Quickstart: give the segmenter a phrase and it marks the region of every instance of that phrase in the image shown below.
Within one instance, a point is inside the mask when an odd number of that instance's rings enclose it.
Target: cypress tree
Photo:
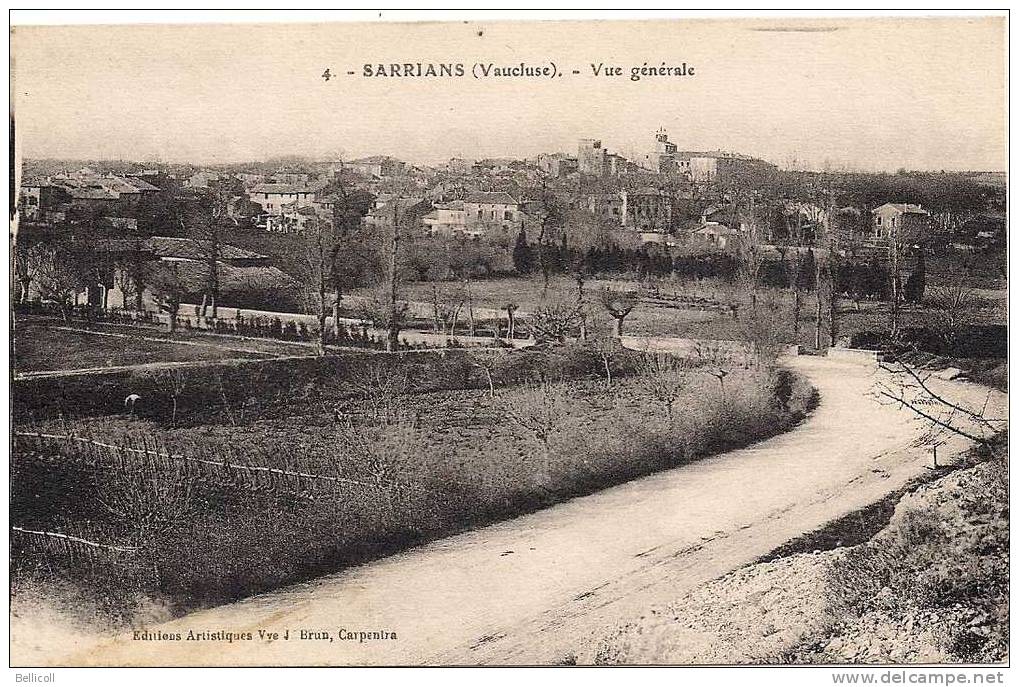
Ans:
[[[528,243],[526,233],[522,226],[516,238],[512,256],[514,268],[519,274],[524,275],[529,274],[533,268],[533,254],[531,248]]]
[[[906,283],[904,291],[905,299],[910,302],[915,303],[919,303],[922,301],[926,283],[925,268],[925,253],[921,250],[918,255],[917,265],[910,275]]]

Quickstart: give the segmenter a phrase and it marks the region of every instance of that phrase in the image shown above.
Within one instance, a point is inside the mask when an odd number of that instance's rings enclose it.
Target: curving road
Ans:
[[[638,480],[518,518],[442,540],[388,558],[306,583],[191,615],[147,630],[151,632],[225,631],[254,633],[254,640],[241,642],[140,640],[122,636],[86,646],[69,646],[51,661],[67,665],[165,665],[542,664],[560,662],[612,626],[748,562],[796,536],[879,499],[928,468],[929,452],[911,446],[921,430],[907,412],[878,404],[870,396],[877,372],[871,367],[814,357],[789,359],[788,365],[811,378],[823,401],[812,416],[793,431],[749,447]],[[396,633],[396,639],[343,640],[339,630]],[[980,387],[947,381],[941,386],[956,395],[984,399]],[[965,441],[953,439],[938,452],[942,458],[966,447]],[[289,634],[289,640],[260,640],[259,630]],[[300,631],[327,632],[330,639],[300,638]]]

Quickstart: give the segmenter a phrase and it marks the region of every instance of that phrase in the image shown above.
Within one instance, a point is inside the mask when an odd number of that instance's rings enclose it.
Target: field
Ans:
[[[591,350],[569,347],[550,351],[425,354],[401,361],[367,354],[354,359],[250,362],[200,386],[200,376],[221,373],[196,368],[181,372],[184,393],[170,401],[174,380],[135,414],[111,413],[73,420],[58,417],[19,425],[12,461],[12,524],[29,532],[17,534],[12,555],[17,589],[71,587],[79,604],[108,619],[128,618],[155,599],[176,613],[234,599],[335,570],[427,540],[517,514],[763,438],[796,424],[813,407],[813,389],[788,373],[734,364],[724,386],[703,369],[617,351],[611,358],[612,384],[603,376],[603,360]],[[72,543],[53,534],[69,535],[89,543]]]
[[[213,361],[234,358],[267,358],[282,355],[308,355],[314,352],[312,348],[279,342],[212,336],[183,331],[172,335],[156,328],[99,324],[86,324],[76,321],[65,325],[60,319],[18,315],[15,325],[14,365],[17,372],[28,372],[99,368],[167,362]]]
[[[748,338],[742,320],[751,307],[746,296],[732,284],[716,279],[688,281],[660,280],[640,282],[622,279],[591,279],[584,284],[591,327],[608,331],[612,322],[597,298],[602,289],[641,291],[641,301],[625,321],[625,333],[636,336],[661,336],[724,340]],[[815,348],[816,296],[814,292],[801,293],[798,326],[794,326],[794,296],[789,290],[763,287],[759,289],[758,305],[780,341]],[[502,277],[471,282],[474,307],[501,310],[509,301],[518,304],[521,314],[533,312],[542,305],[542,279],[531,277]],[[837,312],[837,339],[865,332],[885,332],[890,327],[889,303],[865,300],[858,303],[840,297]],[[1003,324],[1007,321],[1007,291],[990,274],[980,278],[985,287],[973,289],[972,322]],[[426,311],[436,288],[444,299],[455,301],[463,296],[461,283],[448,282],[411,282],[403,286],[402,297],[422,304]],[[905,328],[929,325],[931,304],[903,304],[900,309],[900,326]],[[574,303],[577,297],[576,282],[560,275],[552,280],[546,302]],[[827,299],[822,302],[821,345],[825,348],[830,341]],[[931,275],[931,286],[948,284],[959,275],[945,267],[941,277]],[[732,302],[737,304],[737,317],[733,317]]]

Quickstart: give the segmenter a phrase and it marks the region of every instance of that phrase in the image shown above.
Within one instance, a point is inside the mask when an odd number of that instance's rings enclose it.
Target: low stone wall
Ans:
[[[844,361],[876,366],[882,359],[882,352],[875,350],[834,347],[827,350],[826,356],[830,358]]]
[[[745,341],[731,340],[709,340],[686,338],[647,337],[623,336],[621,340],[624,347],[633,350],[642,351],[646,350],[665,352],[684,357],[696,357],[703,348],[732,355],[745,355],[751,352],[751,344]],[[801,348],[797,345],[787,345],[781,351],[782,356],[798,356]]]

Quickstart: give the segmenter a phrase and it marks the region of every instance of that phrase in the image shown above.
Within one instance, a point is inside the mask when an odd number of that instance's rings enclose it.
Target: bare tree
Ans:
[[[576,293],[576,309],[578,314],[580,329],[580,339],[584,341],[588,340],[588,324],[589,320],[588,307],[585,287],[592,270],[583,251],[570,249],[568,259],[568,270],[574,281]]]
[[[166,531],[193,518],[196,505],[193,491],[199,477],[190,464],[173,458],[168,459],[146,452],[143,457],[144,462],[139,462],[124,470],[118,470],[113,478],[110,471],[97,471],[96,484],[96,499],[103,508],[130,528],[132,541],[147,543],[155,533]]]
[[[493,358],[483,355],[475,357],[469,359],[471,365],[482,370],[485,376],[489,391],[490,398],[494,398],[495,394],[494,371],[496,367],[496,362]]]
[[[445,334],[452,336],[455,332],[456,321],[464,299],[456,297],[451,298],[449,293],[444,290],[440,291],[439,286],[433,283],[432,287],[433,329],[436,334]]]
[[[737,259],[738,263],[737,280],[743,291],[748,295],[752,310],[756,310],[760,280],[760,272],[763,262],[763,253],[760,243],[759,222],[753,203],[750,203],[745,211],[740,215],[743,220],[744,229],[737,242]]]
[[[224,186],[212,185],[197,201],[184,203],[177,206],[177,220],[184,235],[192,237],[202,254],[206,265],[206,281],[199,314],[203,319],[209,313],[213,319],[218,317],[220,289],[220,265],[222,253],[222,226],[227,217],[227,212],[230,199],[230,190]]]
[[[416,465],[421,443],[419,430],[412,419],[402,417],[375,424],[355,424],[349,421],[340,424],[335,428],[337,449],[332,460],[338,484],[342,484],[346,493],[352,486],[364,490],[369,497],[367,501],[375,509],[375,516],[380,525],[389,526],[396,520],[404,503],[421,490],[414,485],[412,469]]]
[[[472,281],[474,274],[481,266],[483,262],[483,257],[475,242],[471,241],[467,242],[460,241],[449,245],[448,266],[451,273],[462,282],[468,316],[468,334],[472,337],[476,335],[476,324],[475,320]]]
[[[306,290],[310,290],[307,300],[314,303],[313,309],[318,321],[318,351],[320,355],[325,355],[326,335],[326,323],[329,312],[328,296],[333,246],[333,224],[312,216],[308,221],[304,234],[301,238],[303,278],[300,280]]]
[[[187,377],[184,371],[179,368],[172,368],[155,372],[155,381],[157,388],[159,388],[170,397],[172,403],[171,426],[175,425],[179,400],[187,388]]]
[[[397,350],[399,343],[399,332],[408,306],[404,303],[401,310],[398,300],[398,294],[400,281],[399,266],[399,254],[401,233],[399,211],[399,204],[398,199],[393,201],[393,223],[390,240],[388,246],[387,293],[387,302],[386,325],[388,332],[386,343],[386,350],[391,352]]]
[[[521,394],[515,396],[504,404],[504,410],[508,418],[530,434],[540,446],[542,451],[537,477],[539,486],[547,489],[552,486],[553,480],[551,441],[562,428],[568,415],[569,399],[564,384],[545,380],[537,384],[525,386]]]
[[[592,336],[588,339],[588,344],[595,352],[598,356],[602,364],[605,374],[606,388],[611,388],[612,384],[612,364],[622,348],[619,339],[614,336],[608,331],[599,331],[594,332]]]
[[[725,379],[729,374],[734,362],[731,350],[726,348],[724,342],[714,341],[698,341],[695,346],[696,358],[702,362],[700,369],[718,380],[723,403],[725,399]]]
[[[815,292],[815,329],[814,346],[815,350],[820,350],[822,341],[823,309],[823,294],[825,290],[825,282],[824,277],[827,272],[827,266],[830,256],[818,253],[815,257],[814,266],[815,272],[814,276]],[[833,293],[835,289],[828,289]]]
[[[748,343],[751,358],[748,362],[754,366],[762,369],[771,367],[780,354],[784,345],[779,328],[774,325],[780,316],[779,305],[772,299],[762,299],[762,303],[758,309],[741,318],[740,327],[742,338]]]
[[[562,342],[574,334],[580,319],[575,303],[549,298],[531,313],[529,320],[531,330],[536,340]]]
[[[114,273],[114,285],[122,292],[122,306],[125,310],[129,308],[129,302],[137,310],[143,310],[144,280],[145,266],[140,257],[130,256],[125,261],[118,265]],[[137,254],[138,250],[131,252]]]
[[[329,252],[329,282],[333,290],[333,333],[336,338],[340,336],[339,314],[344,291],[369,284],[380,277],[382,269],[380,258],[381,247],[377,236],[364,224],[364,218],[374,201],[374,197],[363,191],[350,188],[339,180],[333,184],[336,201],[329,223],[332,228],[332,245]]]
[[[599,298],[604,310],[616,321],[615,336],[618,338],[623,336],[623,326],[626,319],[639,302],[639,294],[635,292],[625,292],[607,289],[601,290]]]
[[[918,368],[901,360],[893,363],[882,363],[880,367],[887,375],[876,382],[872,392],[879,402],[911,411],[924,425],[925,431],[919,440],[923,444],[936,446],[946,434],[958,435],[982,445],[995,457],[999,457],[993,442],[994,435],[1008,427],[1008,417],[995,417],[987,411],[995,391],[989,388],[980,409],[951,400],[943,393],[934,388],[932,381],[933,373]]]
[[[356,392],[365,406],[371,421],[381,424],[389,423],[398,419],[400,415],[400,399],[407,389],[408,381],[406,370],[396,368],[383,362],[368,362],[362,367],[358,367],[347,382]]]
[[[45,255],[40,244],[24,244],[18,241],[13,252],[15,280],[18,287],[17,303],[25,303],[28,298],[32,284],[35,279]]]
[[[542,293],[543,297],[548,293],[553,267],[553,255],[562,228],[565,221],[565,211],[558,200],[543,178],[538,198],[540,202],[539,209],[536,214],[539,224],[537,243],[538,250],[537,259],[542,275],[543,284]]]
[[[799,340],[799,323],[801,308],[800,279],[801,262],[799,254],[798,246],[794,246],[791,251],[787,246],[778,247],[785,274],[787,287],[793,298],[792,312],[793,336],[795,341]]]
[[[410,306],[406,302],[398,301],[394,303],[391,299],[392,293],[387,286],[374,291],[359,302],[357,308],[365,332],[367,335],[367,326],[370,322],[375,328],[385,330],[387,334],[386,345],[387,350],[395,350],[394,340],[398,343],[399,334],[406,322]]]
[[[168,314],[168,332],[176,332],[177,320],[182,300],[188,289],[185,277],[181,272],[179,263],[175,261],[158,261],[148,266],[146,281],[150,284],[158,309]]]
[[[671,424],[673,418],[673,409],[674,405],[688,385],[690,367],[688,362],[669,354],[645,351],[638,361],[638,370],[643,384],[666,412],[666,416]]]
[[[973,289],[969,286],[967,277],[964,275],[949,284],[928,289],[928,307],[926,315],[932,327],[948,349],[953,349],[960,328],[972,322],[977,302]]]
[[[70,319],[70,311],[75,294],[88,280],[88,262],[83,255],[69,246],[38,243],[29,250],[27,259],[33,266],[34,279],[41,298],[55,302],[59,307],[62,319],[66,322]]]
[[[511,301],[507,303],[503,306],[507,314],[507,338],[512,344],[515,334],[515,314],[519,307],[516,303]]]

